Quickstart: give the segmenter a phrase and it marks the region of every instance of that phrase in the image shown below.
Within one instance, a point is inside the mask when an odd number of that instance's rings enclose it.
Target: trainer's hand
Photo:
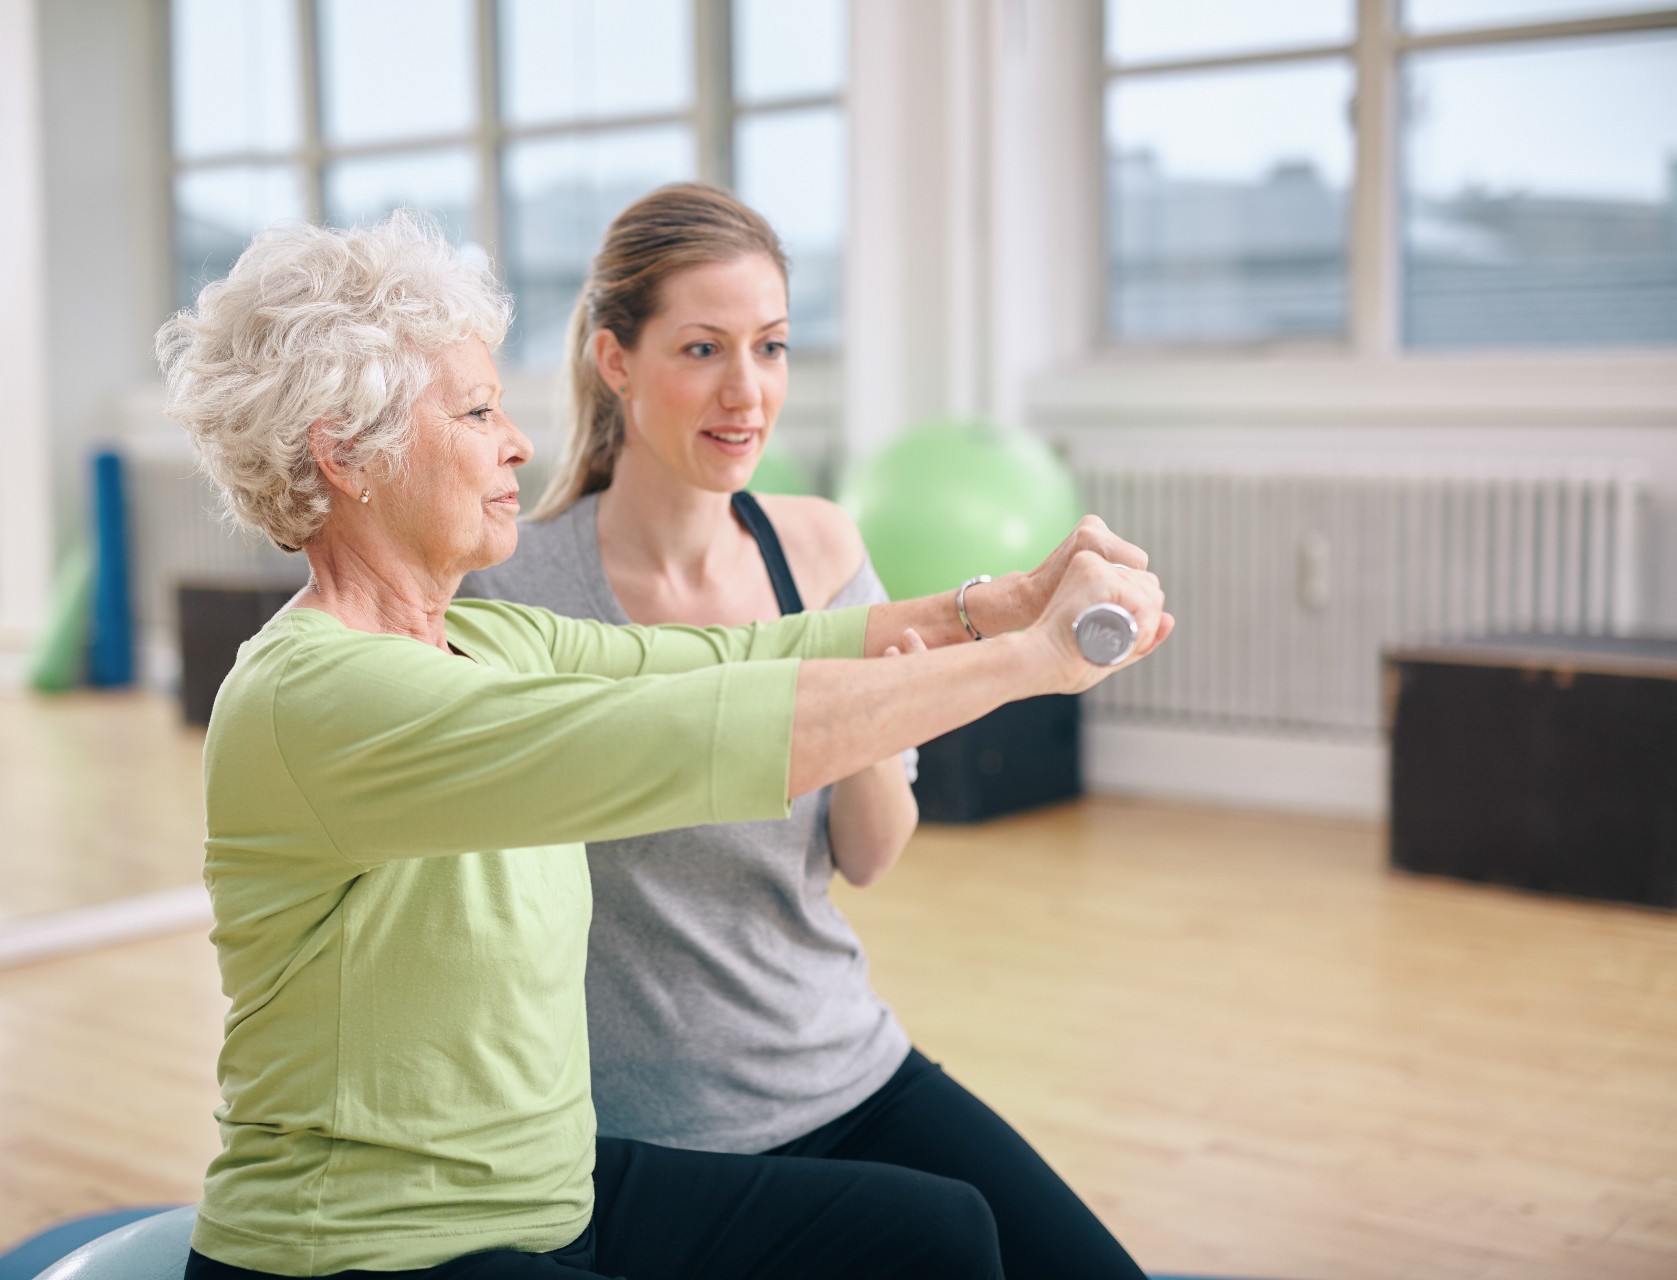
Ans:
[[[1027,573],[1011,574],[969,589],[966,599],[969,616],[982,635],[991,636],[1025,628],[1036,622],[1050,603],[1074,560],[1082,553],[1090,553],[1111,564],[1145,572],[1149,560],[1145,551],[1113,533],[1099,516],[1086,514],[1053,552],[1035,569]]]
[[[904,631],[899,643],[885,647],[883,656],[899,656],[904,653],[915,653],[926,652],[928,648],[923,639],[915,629],[909,628]]]
[[[1026,633],[1026,639],[1038,646],[1045,672],[1052,672],[1052,685],[1057,692],[1077,693],[1095,685],[1115,671],[1141,660],[1164,642],[1174,628],[1174,618],[1164,610],[1164,594],[1157,576],[1141,568],[1117,562],[1094,550],[1078,550],[1070,558],[1047,605]],[[1137,644],[1130,655],[1116,667],[1090,664],[1077,646],[1072,623],[1085,607],[1099,602],[1119,603],[1131,613],[1138,625]]]

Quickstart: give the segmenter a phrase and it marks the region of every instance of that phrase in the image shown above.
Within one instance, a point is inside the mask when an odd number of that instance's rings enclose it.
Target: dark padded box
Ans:
[[[914,789],[922,820],[930,822],[969,823],[1075,797],[1082,793],[1079,699],[1069,695],[1049,695],[1010,703],[968,725],[926,743],[920,750],[919,773]]]
[[[1494,635],[1480,640],[1394,651],[1385,654],[1386,706],[1390,738],[1390,861],[1397,868],[1554,893],[1677,908],[1677,639]]]
[[[188,724],[207,725],[217,691],[235,661],[239,646],[253,635],[297,593],[300,583],[250,583],[246,584],[212,583],[181,584],[177,591],[181,668],[180,694],[184,719]]]

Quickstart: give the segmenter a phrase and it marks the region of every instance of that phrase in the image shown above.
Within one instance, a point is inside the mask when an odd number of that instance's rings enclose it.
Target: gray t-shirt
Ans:
[[[861,942],[827,895],[834,868],[827,821],[830,788],[795,799],[789,819],[697,827],[587,846],[594,900],[586,989],[594,1100],[601,1133],[693,1149],[752,1153],[778,1146],[844,1114],[880,1088],[907,1057],[910,1041],[888,1006],[871,989]],[[598,542],[595,497],[589,496],[553,520],[522,525],[517,553],[500,565],[468,575],[459,593],[539,605],[563,615],[629,622],[603,573]],[[867,562],[827,608],[881,602],[888,597]]]

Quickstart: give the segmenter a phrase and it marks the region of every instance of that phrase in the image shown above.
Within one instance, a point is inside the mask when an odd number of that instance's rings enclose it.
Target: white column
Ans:
[[[1003,422],[1021,424],[1030,378],[1082,362],[1093,351],[1099,330],[1104,264],[1100,217],[1104,168],[1100,97],[1100,29],[1098,0],[996,0],[991,6],[991,72],[987,266],[990,282],[989,331],[985,345],[986,408]]]
[[[987,72],[977,55],[990,0],[852,0],[850,78],[846,97],[850,148],[850,201],[846,258],[844,360],[844,444],[849,455],[869,452],[914,421],[983,407],[980,371],[988,292],[982,273],[985,235],[984,182],[986,117],[980,105]]]
[[[1098,327],[1102,161],[1099,110],[1098,0],[853,0],[850,89],[851,200],[847,254],[844,401],[845,443],[850,454],[871,451],[911,422],[938,415],[986,415],[1021,423],[1028,379],[1086,357]]]
[[[941,149],[948,167],[943,190],[942,235],[946,277],[943,325],[946,370],[941,411],[965,418],[990,412],[988,367],[990,351],[992,194],[990,184],[993,132],[991,89],[995,70],[991,51],[996,0],[946,0],[944,37],[947,62],[944,89],[945,111]]]
[[[850,176],[844,292],[843,452],[852,457],[870,452],[897,432],[920,407],[921,395],[909,383],[925,377],[927,362],[937,360],[923,329],[938,318],[915,303],[938,290],[930,221],[916,205],[937,184],[922,169],[926,123],[916,117],[938,106],[925,83],[940,74],[942,49],[935,46],[936,24],[926,21],[939,5],[901,5],[895,0],[852,0],[850,76],[846,95]]]
[[[50,594],[52,509],[47,398],[44,191],[41,148],[41,108],[36,0],[0,0],[0,172],[7,176],[0,184],[0,386],[4,386],[8,404],[0,417],[0,633],[0,679],[12,673],[45,619]]]
[[[1392,48],[1396,19],[1393,0],[1357,0],[1358,24],[1354,55],[1357,81],[1355,108],[1356,162],[1352,187],[1350,219],[1351,251],[1349,269],[1350,339],[1356,356],[1367,359],[1389,359],[1398,353],[1399,239],[1398,206],[1399,86]]]

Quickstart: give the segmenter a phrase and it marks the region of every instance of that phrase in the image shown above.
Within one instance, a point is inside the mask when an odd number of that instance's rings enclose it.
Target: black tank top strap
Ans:
[[[770,521],[753,495],[746,491],[739,491],[732,495],[731,503],[734,513],[757,543],[767,569],[782,616],[804,611],[804,604],[793,579],[779,539]]]

